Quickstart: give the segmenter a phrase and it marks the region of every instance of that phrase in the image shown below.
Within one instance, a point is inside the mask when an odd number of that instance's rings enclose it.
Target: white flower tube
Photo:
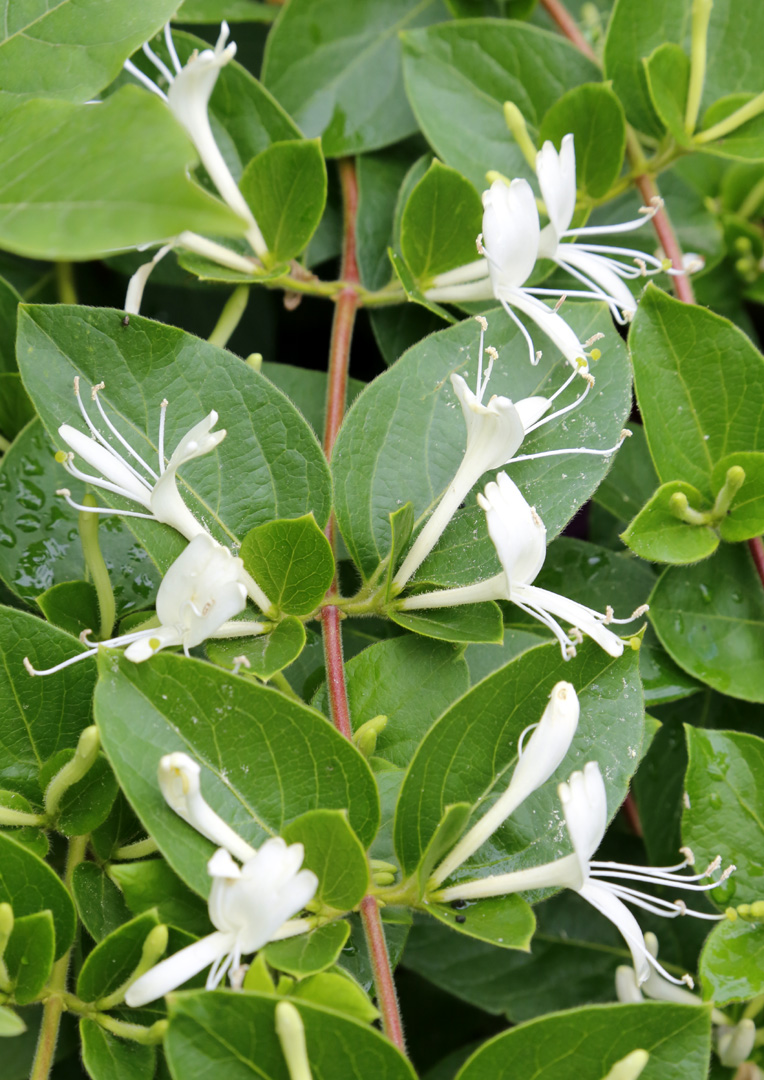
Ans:
[[[240,867],[222,847],[209,859],[208,872],[213,879],[209,900],[209,914],[216,931],[155,966],[133,983],[126,993],[125,1002],[133,1008],[148,1004],[179,986],[211,964],[206,988],[215,989],[229,971],[235,971],[240,966],[242,956],[255,952],[275,937],[286,922],[312,899],[318,885],[318,878],[310,870],[300,870],[304,852],[301,844],[288,845],[277,836],[265,842],[257,852]]]
[[[234,620],[246,607],[248,590],[254,583],[244,569],[241,559],[234,556],[205,533],[201,533],[191,541],[165,574],[157,593],[156,610],[160,626],[136,631],[107,640],[47,670],[36,670],[26,657],[23,664],[31,675],[49,675],[96,654],[100,645],[115,648],[126,646],[125,657],[139,664],[167,646],[183,646],[185,653],[209,638],[233,638],[260,634],[266,631],[267,625],[261,622]]]
[[[552,690],[549,702],[528,743],[524,750],[522,746],[524,731],[518,742],[518,759],[509,786],[488,811],[458,843],[436,869],[430,880],[430,887],[435,887],[445,880],[489,838],[514,811],[518,806],[551,777],[567,753],[578,726],[579,706],[577,694],[571,683],[560,681]]]
[[[558,594],[531,584],[543,565],[546,552],[546,531],[541,519],[504,472],[498,474],[497,481],[487,484],[484,495],[478,495],[478,502],[486,514],[488,530],[503,568],[501,573],[473,585],[418,594],[400,601],[399,606],[404,610],[445,607],[488,600],[504,599],[513,602],[547,626],[558,639],[565,660],[575,655],[575,640],[558,623],[557,618],[562,619],[597,642],[608,654],[616,657],[623,654],[624,642],[607,628],[607,623],[630,621],[647,611],[646,605],[637,609],[628,620],[615,620],[611,609],[603,614]]]
[[[693,984],[689,974],[678,981],[666,971],[651,952],[635,918],[623,901],[664,917],[684,915],[715,921],[724,917],[691,910],[681,901],[667,901],[624,884],[624,881],[669,886],[687,891],[706,891],[716,888],[736,868],[728,867],[718,880],[702,885],[697,882],[717,870],[721,860],[715,860],[703,874],[680,876],[679,872],[689,864],[688,857],[675,866],[654,868],[621,863],[596,861],[592,857],[602,841],[607,825],[607,800],[604,782],[597,762],[589,761],[582,772],[574,772],[568,782],[559,785],[558,792],[574,854],[543,865],[463,883],[430,894],[429,899],[441,903],[492,896],[551,887],[566,887],[574,890],[610,920],[623,936],[631,952],[638,986],[646,982],[652,965],[668,982]]]

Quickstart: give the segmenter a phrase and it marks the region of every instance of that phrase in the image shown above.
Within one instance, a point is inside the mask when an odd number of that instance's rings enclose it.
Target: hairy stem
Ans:
[[[368,895],[361,902],[360,909],[371,960],[378,1006],[382,1014],[383,1028],[387,1036],[401,1051],[405,1052],[405,1044],[402,1023],[378,903],[374,896]]]
[[[43,1007],[42,1019],[30,1080],[47,1080],[53,1065],[66,989],[67,977],[71,953],[70,948],[54,965],[48,989],[49,995]],[[74,837],[69,843],[64,879],[67,889],[71,892],[74,869],[84,859],[88,836]]]
[[[361,302],[358,291],[359,277],[356,255],[356,221],[358,193],[355,165],[351,160],[343,159],[338,163],[343,200],[344,224],[341,273],[345,286],[337,297],[330,346],[326,414],[324,434],[324,451],[329,461],[344,416],[351,343],[356,311]],[[372,966],[376,993],[385,1031],[393,1043],[403,1050],[404,1046],[401,1022],[384,932],[376,899],[368,894],[360,904],[360,912]],[[346,686],[342,647],[341,624],[342,614],[334,603],[326,603],[321,612],[322,631],[330,712],[335,727],[348,739],[352,738],[352,726]],[[326,531],[332,547],[336,550],[336,526],[332,516]],[[335,601],[337,596],[336,578],[327,595]]]

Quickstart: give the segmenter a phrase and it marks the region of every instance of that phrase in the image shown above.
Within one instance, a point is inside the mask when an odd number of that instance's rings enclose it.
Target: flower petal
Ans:
[[[225,954],[235,945],[235,935],[217,931],[197,941],[164,960],[140,977],[126,992],[125,1001],[131,1007],[139,1007],[154,1001],[180,986]]]
[[[612,894],[605,884],[589,880],[578,890],[579,894],[615,925],[625,940],[631,952],[638,985],[642,984],[648,977],[650,968],[649,955],[642,932],[636,919],[622,901]]]
[[[526,281],[536,263],[540,230],[538,214],[534,195],[529,183],[523,179],[514,179],[509,186],[502,180],[496,180],[488,191],[483,193],[483,240],[488,257],[491,278],[494,288],[520,286]]]
[[[566,134],[563,138],[559,155],[551,141],[546,141],[536,157],[536,172],[541,192],[553,230],[556,234],[557,241],[568,228],[572,220],[576,201],[576,170],[574,140],[573,134]]]
[[[622,655],[624,650],[624,642],[608,628],[592,609],[561,595],[533,585],[510,579],[512,594],[511,599],[526,603],[550,614],[577,628],[593,640],[611,656],[618,657]]]
[[[485,494],[478,496],[478,502],[486,513],[488,530],[508,580],[509,588],[513,590],[516,582],[523,583],[534,579],[543,564],[546,551],[546,530],[541,520],[506,473],[498,473],[497,482],[486,485]]]

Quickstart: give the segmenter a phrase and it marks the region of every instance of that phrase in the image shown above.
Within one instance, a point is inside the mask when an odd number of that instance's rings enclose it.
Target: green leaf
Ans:
[[[93,1021],[83,1018],[80,1022],[80,1034],[82,1045],[82,1058],[84,1066],[92,1080],[143,1080],[154,1075],[156,1052],[155,1047],[144,1045],[115,1037]]]
[[[598,82],[578,86],[570,90],[551,106],[544,116],[538,134],[539,145],[550,139],[558,150],[566,133],[573,133],[576,153],[576,181],[578,189],[593,200],[604,196],[618,177],[622,168],[626,144],[626,123],[622,105],[610,87]]]
[[[325,207],[327,188],[326,168],[321,150],[320,139],[277,142],[255,157],[245,169],[239,185],[254,214],[263,234],[273,261],[278,263],[292,259],[303,251],[319,224]]]
[[[165,445],[170,452],[187,430],[214,409],[228,435],[218,448],[182,468],[181,489],[192,508],[221,542],[235,542],[256,524],[313,512],[320,526],[327,522],[330,505],[330,483],[325,459],[313,432],[288,400],[272,383],[230,353],[172,327],[133,316],[127,328],[116,310],[57,306],[25,307],[20,317],[19,363],[40,415],[54,439],[60,423],[78,421],[71,386],[77,374],[86,386],[98,383],[108,373],[108,386],[100,393],[103,405],[129,442],[147,460],[157,461],[157,437],[160,401],[168,399]],[[184,548],[180,536],[168,527],[135,517],[126,521],[162,573]],[[112,505],[119,499],[101,491],[98,498]],[[158,354],[165,358],[161,366],[153,361]]]
[[[252,528],[243,539],[240,554],[246,568],[262,588],[278,610],[291,615],[308,615],[319,606],[334,577],[335,567],[331,546],[311,513],[297,519],[270,521]]]
[[[723,905],[757,901],[762,898],[761,878],[763,870],[761,855],[764,845],[764,740],[753,735],[728,731],[704,730],[685,725],[689,758],[685,782],[690,807],[685,806],[682,818],[682,841],[692,848],[700,871],[720,854],[723,866],[734,863],[737,868],[717,895],[724,896]]]
[[[34,408],[25,390],[17,372],[0,372],[0,430],[8,440],[13,440],[21,431],[35,416]],[[2,358],[0,353],[0,363]]]
[[[86,929],[97,943],[130,919],[130,913],[126,905],[121,892],[101,867],[92,862],[82,862],[75,867],[72,879],[72,891],[78,914]],[[112,867],[112,871],[122,869],[121,867]]]
[[[465,693],[469,686],[468,671],[464,660],[452,646],[406,636],[370,645],[346,663],[345,674],[350,713],[356,729],[379,714],[387,717],[387,724],[378,736],[374,755],[401,768],[407,765],[416,747],[434,721],[458,697]],[[316,698],[315,705],[325,710],[327,703],[325,687]]]
[[[712,488],[718,491],[723,487],[728,469],[734,466],[743,467],[745,474],[745,480],[742,487],[735,496],[728,514],[722,520],[718,528],[722,539],[731,542],[744,541],[760,535],[764,532],[764,454],[760,452],[739,452],[722,458],[714,467],[711,480]]]
[[[715,497],[710,478],[717,461],[736,451],[764,450],[764,359],[747,337],[727,320],[699,306],[686,305],[649,284],[638,308],[629,338],[634,368],[635,386],[650,450],[661,482],[680,479],[696,487],[705,497]]]
[[[371,771],[362,755],[319,714],[277,692],[195,660],[170,655],[153,657],[151,664],[135,665],[112,653],[102,657],[102,678],[96,692],[95,711],[104,746],[126,795],[174,871],[201,896],[210,891],[206,865],[212,846],[169,809],[161,795],[155,778],[160,756],[179,749],[187,752],[203,765],[202,791],[206,800],[244,838],[256,845],[270,834],[279,834],[288,822],[311,809],[347,809],[351,826],[365,845],[372,841],[379,821],[378,796]],[[282,798],[289,791],[288,805]]]
[[[7,106],[17,100],[41,96],[84,102],[113,81],[132,52],[157,32],[175,11],[175,0],[151,0],[117,11],[97,0],[64,0],[54,5],[23,5],[8,12],[0,45],[0,62],[3,72],[3,86],[0,95],[0,105]]]
[[[407,304],[403,306],[395,306],[370,309],[369,315],[374,337],[386,364],[391,367],[406,350],[431,333],[441,329],[443,324],[442,318],[418,304]]]
[[[206,1072],[224,1075],[230,1080],[250,1080],[254,1074],[263,1080],[286,1080],[287,1076],[282,1050],[276,1034],[274,1013],[278,1000],[274,995],[223,991],[213,994],[204,991],[173,994],[169,1002],[170,1026],[164,1043],[171,1074],[177,1079]],[[293,1000],[303,1022],[309,1059],[316,1078],[329,1075],[334,1080],[413,1080],[415,1075],[409,1062],[383,1034],[359,1022],[298,998]]]
[[[414,526],[414,515],[413,506],[410,502],[389,514],[391,537],[391,544],[386,577],[386,599],[390,599],[396,567],[410,541]]]
[[[231,668],[240,656],[245,656],[250,666],[245,670],[267,682],[273,675],[289,665],[298,657],[305,645],[306,635],[303,623],[297,617],[289,616],[279,623],[271,633],[257,637],[228,641],[209,641],[205,647],[208,657],[215,663],[221,666]]]
[[[35,599],[47,621],[76,637],[88,629],[97,631],[100,624],[99,606],[95,586],[89,581],[69,581],[54,585]]]
[[[699,967],[704,996],[720,1006],[737,1001],[747,1001],[764,993],[764,926],[739,919],[735,922],[723,921],[713,928],[702,950]]]
[[[279,362],[265,362],[262,366],[262,373],[291,400],[311,426],[314,432],[320,435],[324,431],[327,382],[327,372],[310,370]],[[347,402],[348,406],[366,385],[358,379],[348,378]]]
[[[347,920],[339,920],[324,925],[308,933],[278,942],[270,942],[263,951],[264,958],[272,968],[300,979],[324,970],[334,964],[348,939],[350,928]]]
[[[760,114],[715,141],[703,143],[700,147],[704,152],[727,158],[754,161],[764,161],[764,117]],[[734,93],[716,101],[708,108],[703,117],[702,130],[706,130],[726,119],[757,96],[751,93]]]
[[[446,807],[442,817],[425,850],[418,868],[418,885],[419,895],[423,896],[428,879],[436,866],[456,843],[467,827],[472,808],[469,803],[463,802]]]
[[[388,255],[398,282],[403,289],[408,300],[422,307],[432,314],[449,323],[455,323],[455,319],[445,308],[428,299],[418,286],[414,276],[400,254],[391,247],[388,251]]]
[[[74,906],[66,889],[60,879],[49,866],[30,851],[4,833],[0,833],[0,902],[11,903],[16,919],[47,910],[51,913],[55,930],[55,954],[56,960],[67,951],[73,940],[76,922]]]
[[[116,778],[104,756],[100,754],[94,764],[80,780],[66,790],[59,804],[56,819],[56,829],[66,836],[87,836],[106,820],[117,796],[118,786]]]
[[[584,643],[573,660],[563,661],[557,644],[533,647],[479,683],[447,710],[426,735],[409,765],[397,803],[394,832],[396,851],[404,876],[416,871],[448,805],[467,801],[472,807],[472,824],[482,815],[488,796],[505,790],[515,764],[517,739],[528,724],[540,719],[553,686],[561,679],[573,682],[581,705],[578,729],[570,749],[554,777],[533,794],[470,860],[454,873],[454,881],[551,861],[563,853],[558,835],[538,828],[539,821],[552,821],[560,814],[556,785],[586,760],[598,760],[609,780],[608,801],[611,817],[620,805],[639,757],[643,728],[643,711],[637,654],[630,650],[616,661],[592,643]]]
[[[272,22],[278,13],[273,4],[256,0],[184,0],[174,20],[186,24],[200,23],[205,24],[218,24],[225,18],[233,23],[246,22]]]
[[[639,1080],[705,1080],[708,1071],[710,1047],[710,1010],[688,1005],[645,1002],[637,1005],[615,1005],[584,1008],[545,1017],[521,1025],[490,1040],[470,1058],[454,1080],[511,1080],[532,1077],[536,1080],[603,1080],[614,1065],[636,1049],[647,1050],[651,1057]]]
[[[14,839],[43,859],[48,855],[50,845],[47,833],[41,828],[34,826],[23,826],[19,827],[3,826],[2,828]],[[34,806],[23,796],[14,791],[0,789],[0,806],[25,813],[40,814],[43,810],[41,798],[38,794],[38,805]]]
[[[364,849],[349,824],[346,812],[339,810],[311,810],[292,821],[282,830],[282,837],[289,843],[302,843],[305,850],[303,866],[316,874],[319,882],[316,896],[325,905],[343,912],[354,908],[363,897],[369,885],[369,870]]]
[[[191,181],[186,172],[196,155],[188,136],[163,103],[140,87],[125,87],[96,107],[42,99],[25,102],[0,119],[0,134],[5,154],[0,166],[0,245],[26,257],[56,259],[84,259],[171,238],[186,229],[212,235],[240,236],[246,227],[242,219]],[[50,178],[55,176],[55,190],[50,188]]]
[[[517,893],[485,899],[471,904],[463,910],[455,910],[447,904],[426,903],[425,910],[436,919],[461,934],[499,946],[503,949],[529,951],[530,944],[536,925],[533,909]]]
[[[143,914],[123,925],[99,942],[86,958],[81,968],[77,982],[77,994],[84,1002],[94,1002],[113,993],[132,975],[140,960],[146,937],[160,923],[154,911]]]
[[[77,526],[79,513],[54,494],[63,481],[63,472],[53,460],[54,449],[39,419],[35,419],[20,434],[0,463],[0,575],[16,596],[29,603],[54,585],[82,578],[85,568]],[[117,610],[120,615],[149,604],[155,595],[160,575],[121,519],[114,517],[102,521],[99,530],[99,542],[112,582]],[[80,501],[86,487],[80,481],[66,479],[75,500]],[[98,622],[89,624],[97,629]]]
[[[367,579],[388,554],[390,546],[389,513],[410,500],[419,521],[432,509],[454,476],[463,456],[466,437],[464,421],[448,378],[453,371],[475,379],[479,330],[473,318],[423,339],[359,395],[341,427],[332,460],[335,483],[335,511],[348,551]],[[607,313],[600,305],[582,303],[571,309],[568,319],[582,339],[604,331],[603,356],[596,369],[596,389],[577,410],[541,428],[523,443],[521,454],[579,446],[602,449],[616,444],[630,405],[630,376],[626,357]],[[560,456],[510,465],[510,474],[544,521],[550,541],[576,511],[590,496],[609,468],[604,456]],[[503,357],[517,356],[516,363],[497,365],[490,383],[490,394],[504,394],[515,400],[541,393],[548,395],[567,378],[571,370],[554,347],[535,335],[544,353],[537,367],[529,366],[520,333],[502,310],[489,313],[488,339]],[[472,533],[485,518],[469,495],[463,515],[464,553],[450,583],[463,584],[482,579],[499,570],[497,555],[484,527],[476,542]],[[557,401],[565,405],[574,400],[575,390],[570,390]],[[448,531],[439,544],[448,548]],[[450,553],[445,562],[454,563]]]
[[[299,982],[291,993],[291,997],[315,1003],[333,1011],[368,1024],[378,1019],[380,1014],[364,991],[352,977],[341,969],[320,973]]]
[[[124,902],[135,916],[154,909],[161,922],[177,927],[196,936],[203,936],[210,932],[210,922],[206,904],[193,892],[182,881],[162,859],[150,859],[123,863],[113,863],[109,870],[110,876],[122,892]]]
[[[50,677],[32,679],[25,670],[22,662],[26,655],[38,669],[53,665],[75,655],[84,648],[75,639],[35,617],[13,609],[0,607],[0,680],[2,707],[0,729],[0,774],[3,784],[39,802],[42,793],[38,781],[39,768],[62,748],[75,747],[81,730],[88,724],[95,672],[90,664],[75,665]]]
[[[454,169],[434,160],[427,172],[414,188],[406,203],[401,222],[401,248],[403,256],[416,279],[423,284],[430,281],[435,275],[475,260],[475,239],[481,230],[483,210],[481,200],[473,185]]]
[[[670,42],[661,45],[644,61],[646,80],[651,102],[664,126],[680,146],[691,146],[691,139],[685,128],[685,120],[690,68],[689,58],[681,47]]]
[[[16,919],[3,957],[13,988],[13,998],[16,1004],[24,1005],[34,1001],[40,996],[52,970],[55,952],[55,931],[51,912],[47,910]]]
[[[401,185],[412,163],[421,150],[421,139],[415,138],[385,150],[360,156],[357,161],[358,207],[356,222],[356,256],[362,282],[367,289],[378,289],[387,284],[392,276],[387,250],[394,242],[392,223]]]
[[[691,509],[699,511],[708,509],[700,492],[693,486],[682,481],[674,481],[661,485],[621,536],[624,543],[640,557],[651,561],[684,564],[696,562],[713,554],[719,544],[719,535],[711,526],[695,525],[684,522],[673,513],[670,505],[672,497],[678,493],[685,495]]]
[[[486,185],[485,173],[492,168],[510,177],[532,176],[525,158],[507,130],[503,114],[504,101],[512,101],[522,112],[532,137],[536,137],[542,118],[566,90],[601,78],[597,66],[556,33],[504,19],[471,19],[445,23],[429,29],[406,32],[403,36],[404,72],[409,99],[423,132],[441,159],[467,177],[480,192]]]
[[[444,18],[447,13],[439,0],[389,0],[381,5],[371,0],[295,0],[281,12],[268,38],[263,69],[263,81],[308,137],[321,135],[325,154],[330,157],[361,153],[394,143],[417,130],[402,86],[399,31],[416,26],[423,26]]]
[[[764,702],[764,670],[761,663],[761,642],[764,629],[764,593],[749,552],[741,546],[722,544],[710,560],[687,568],[668,568],[659,579],[650,598],[650,619],[662,644],[676,663],[691,675],[723,693],[746,700]]]
[[[17,321],[17,309],[21,298],[15,288],[4,278],[0,277],[0,374],[15,373],[17,369],[15,350],[16,327]]]
[[[409,630],[434,639],[459,643],[464,642],[501,643],[503,639],[503,620],[501,611],[497,603],[488,602],[409,612],[395,610],[391,610],[389,614],[392,621]]]
[[[678,0],[670,5],[657,0],[617,0],[608,29],[604,55],[606,79],[612,80],[613,89],[623,104],[627,118],[637,129],[649,135],[660,136],[663,132],[663,126],[657,114],[649,93],[647,75],[642,60],[650,56],[656,48],[668,42],[682,43],[690,29],[690,0]]]

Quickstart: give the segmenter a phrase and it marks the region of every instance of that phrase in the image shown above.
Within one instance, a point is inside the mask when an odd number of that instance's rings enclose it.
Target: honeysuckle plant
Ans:
[[[286,4],[137,0],[130,4],[13,5],[0,42],[0,1020],[4,1080],[187,1080],[228,1074],[297,1079],[559,1080],[754,1080],[763,1073],[764,775],[764,360],[760,351],[764,289],[764,14],[759,0],[676,0],[660,10],[639,0],[497,4],[292,0]]]

